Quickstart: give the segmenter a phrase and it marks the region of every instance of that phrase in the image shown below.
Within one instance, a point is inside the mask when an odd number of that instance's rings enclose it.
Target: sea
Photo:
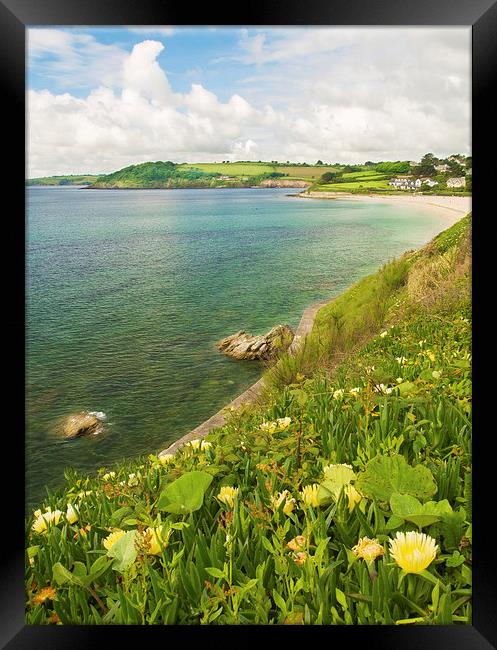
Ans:
[[[217,351],[216,342],[240,330],[259,335],[282,323],[296,329],[304,309],[318,301],[333,297],[406,250],[418,248],[452,223],[448,218],[417,206],[349,200],[303,200],[290,195],[301,190],[261,189],[94,190],[66,187],[28,187],[26,221],[26,508],[37,507],[45,497],[47,487],[52,490],[62,486],[66,466],[90,474],[121,459],[158,452],[204,421],[258,379],[264,369],[260,362],[234,361]],[[105,424],[98,434],[65,441],[58,433],[63,417],[81,410],[98,413]]]

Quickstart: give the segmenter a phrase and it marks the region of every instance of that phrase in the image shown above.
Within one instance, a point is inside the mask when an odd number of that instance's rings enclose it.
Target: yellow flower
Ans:
[[[358,543],[352,549],[353,554],[360,558],[364,559],[368,562],[372,562],[379,556],[384,554],[384,550],[376,538],[372,539],[365,537],[359,539]]]
[[[333,392],[333,399],[337,399],[343,396],[344,394],[344,389],[338,389]]]
[[[167,547],[170,534],[171,534],[171,528],[165,531],[163,526],[154,528],[148,527],[144,532],[144,539],[147,553],[151,555],[157,555],[161,553],[163,548]]]
[[[423,533],[411,531],[406,533],[397,532],[395,539],[390,540],[390,554],[398,565],[407,573],[419,573],[428,567],[435,558],[438,547],[433,538]]]
[[[128,486],[133,487],[138,485],[139,484],[139,480],[140,474],[130,473],[128,477]]]
[[[302,501],[308,506],[317,507],[319,506],[318,495],[319,488],[319,484],[313,483],[315,484],[309,485],[304,487],[300,493]]]
[[[305,379],[305,375],[297,372],[296,377],[297,382],[301,382]]]
[[[348,391],[352,394],[357,394],[362,391],[360,387],[356,387],[349,390],[351,391]]]
[[[78,521],[78,515],[73,506],[69,503],[68,502],[67,507],[66,518],[69,524],[72,524]]]
[[[441,378],[442,372],[436,370],[432,372],[432,374],[433,378],[437,379],[437,380]]]
[[[173,462],[174,458],[174,454],[162,454],[164,455],[159,455],[158,459],[160,463],[164,465]]]
[[[185,444],[189,446],[195,451],[202,451],[212,447],[212,443],[199,439],[194,439]]]
[[[277,423],[275,422],[262,422],[259,427],[260,430],[270,433],[274,433],[275,432],[277,427]]]
[[[306,545],[306,537],[301,535],[298,535],[287,543],[287,547],[294,551],[298,551],[303,549]]]
[[[32,601],[33,604],[38,605],[43,603],[47,600],[54,600],[56,595],[56,591],[53,587],[49,586],[48,587],[42,588],[37,594],[33,596]]]
[[[348,499],[348,506],[349,512],[352,512],[355,507],[361,500],[362,496],[356,489],[353,484],[348,484],[345,488],[345,492]]]
[[[239,491],[239,487],[222,486],[218,495],[217,494],[217,499],[231,508],[233,508],[236,499]]]
[[[58,524],[63,513],[59,509],[52,512],[49,508],[45,513],[38,515],[35,521],[32,526],[32,528],[36,533],[42,534],[46,533],[49,526]]]
[[[291,418],[289,417],[285,417],[283,418],[278,418],[277,421],[278,427],[281,431],[285,429],[289,426],[291,422]]]
[[[288,516],[294,509],[296,501],[291,497],[287,489],[282,492],[278,492],[277,496],[271,496],[271,503],[273,511],[277,510],[284,501],[285,504],[283,508],[283,512]]]
[[[112,548],[115,543],[125,535],[125,531],[121,530],[117,530],[117,531],[111,533],[103,540],[103,544],[106,549],[109,550]]]
[[[388,332],[386,329],[385,331],[381,332],[380,337],[384,338],[385,337],[387,336]]]
[[[114,470],[103,475],[102,478],[105,481],[107,481],[115,477],[116,473],[115,474]]]

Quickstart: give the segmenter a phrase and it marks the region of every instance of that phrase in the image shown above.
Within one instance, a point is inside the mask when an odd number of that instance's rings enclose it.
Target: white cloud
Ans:
[[[29,60],[29,70],[34,71],[43,78],[54,80],[58,83],[72,88],[91,87],[100,84],[117,87],[122,83],[121,72],[124,60],[128,56],[128,52],[117,45],[100,43],[93,35],[66,31],[58,29],[30,28],[27,32],[27,49]]]
[[[465,28],[329,28],[258,30],[253,36],[246,30],[240,33],[240,49],[233,55],[240,69],[238,87],[244,89],[222,102],[215,93],[200,84],[193,84],[188,93],[175,93],[157,59],[165,44],[155,40],[144,40],[127,53],[116,46],[99,44],[93,36],[70,34],[61,30],[29,30],[30,56],[37,58],[50,51],[58,75],[68,75],[73,68],[83,75],[81,47],[93,61],[100,51],[101,57],[92,73],[97,81],[86,97],[31,90],[28,94],[28,135],[29,175],[112,171],[126,165],[151,160],[199,161],[230,159],[275,159],[301,162],[330,161],[355,162],[385,159],[417,159],[429,150],[441,156],[456,152],[470,153],[470,30]]]

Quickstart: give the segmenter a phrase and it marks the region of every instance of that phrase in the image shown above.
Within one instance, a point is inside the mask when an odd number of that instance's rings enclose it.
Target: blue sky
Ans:
[[[181,161],[288,159],[297,162],[356,162],[385,159],[417,159],[429,150],[439,155],[470,152],[470,28],[393,28],[149,27],[57,27],[29,28],[27,43],[27,91],[28,163],[30,175],[111,171],[127,164],[159,159]]]
[[[166,48],[156,59],[168,75],[171,85],[176,92],[187,92],[192,82],[206,83],[222,100],[227,100],[238,84],[240,72],[239,66],[233,62],[216,63],[220,58],[230,56],[237,47],[239,36],[238,30],[227,28],[197,28],[179,27],[167,34],[155,31],[151,28],[132,28],[133,31],[119,27],[93,27],[89,28],[71,28],[59,30],[71,34],[83,34],[91,36],[100,43],[110,46],[116,46],[128,52],[132,52],[133,46],[146,39],[158,40],[165,44]],[[56,53],[46,51],[40,56],[35,57],[29,67],[29,87],[35,90],[47,89],[54,93],[70,92],[75,96],[83,96],[92,90],[92,84],[88,82],[81,83],[76,78],[69,80],[60,77],[57,72],[57,62],[59,58]]]

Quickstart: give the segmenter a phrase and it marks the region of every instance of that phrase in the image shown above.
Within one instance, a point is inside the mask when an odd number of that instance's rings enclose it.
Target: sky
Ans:
[[[317,161],[351,163],[385,160],[418,160],[429,151],[442,158],[455,153],[471,154],[471,27],[176,27],[172,26],[112,27],[35,27],[27,29],[27,143],[28,177],[62,174],[105,173],[133,164],[149,161],[198,162],[249,160],[271,160],[313,163]]]

